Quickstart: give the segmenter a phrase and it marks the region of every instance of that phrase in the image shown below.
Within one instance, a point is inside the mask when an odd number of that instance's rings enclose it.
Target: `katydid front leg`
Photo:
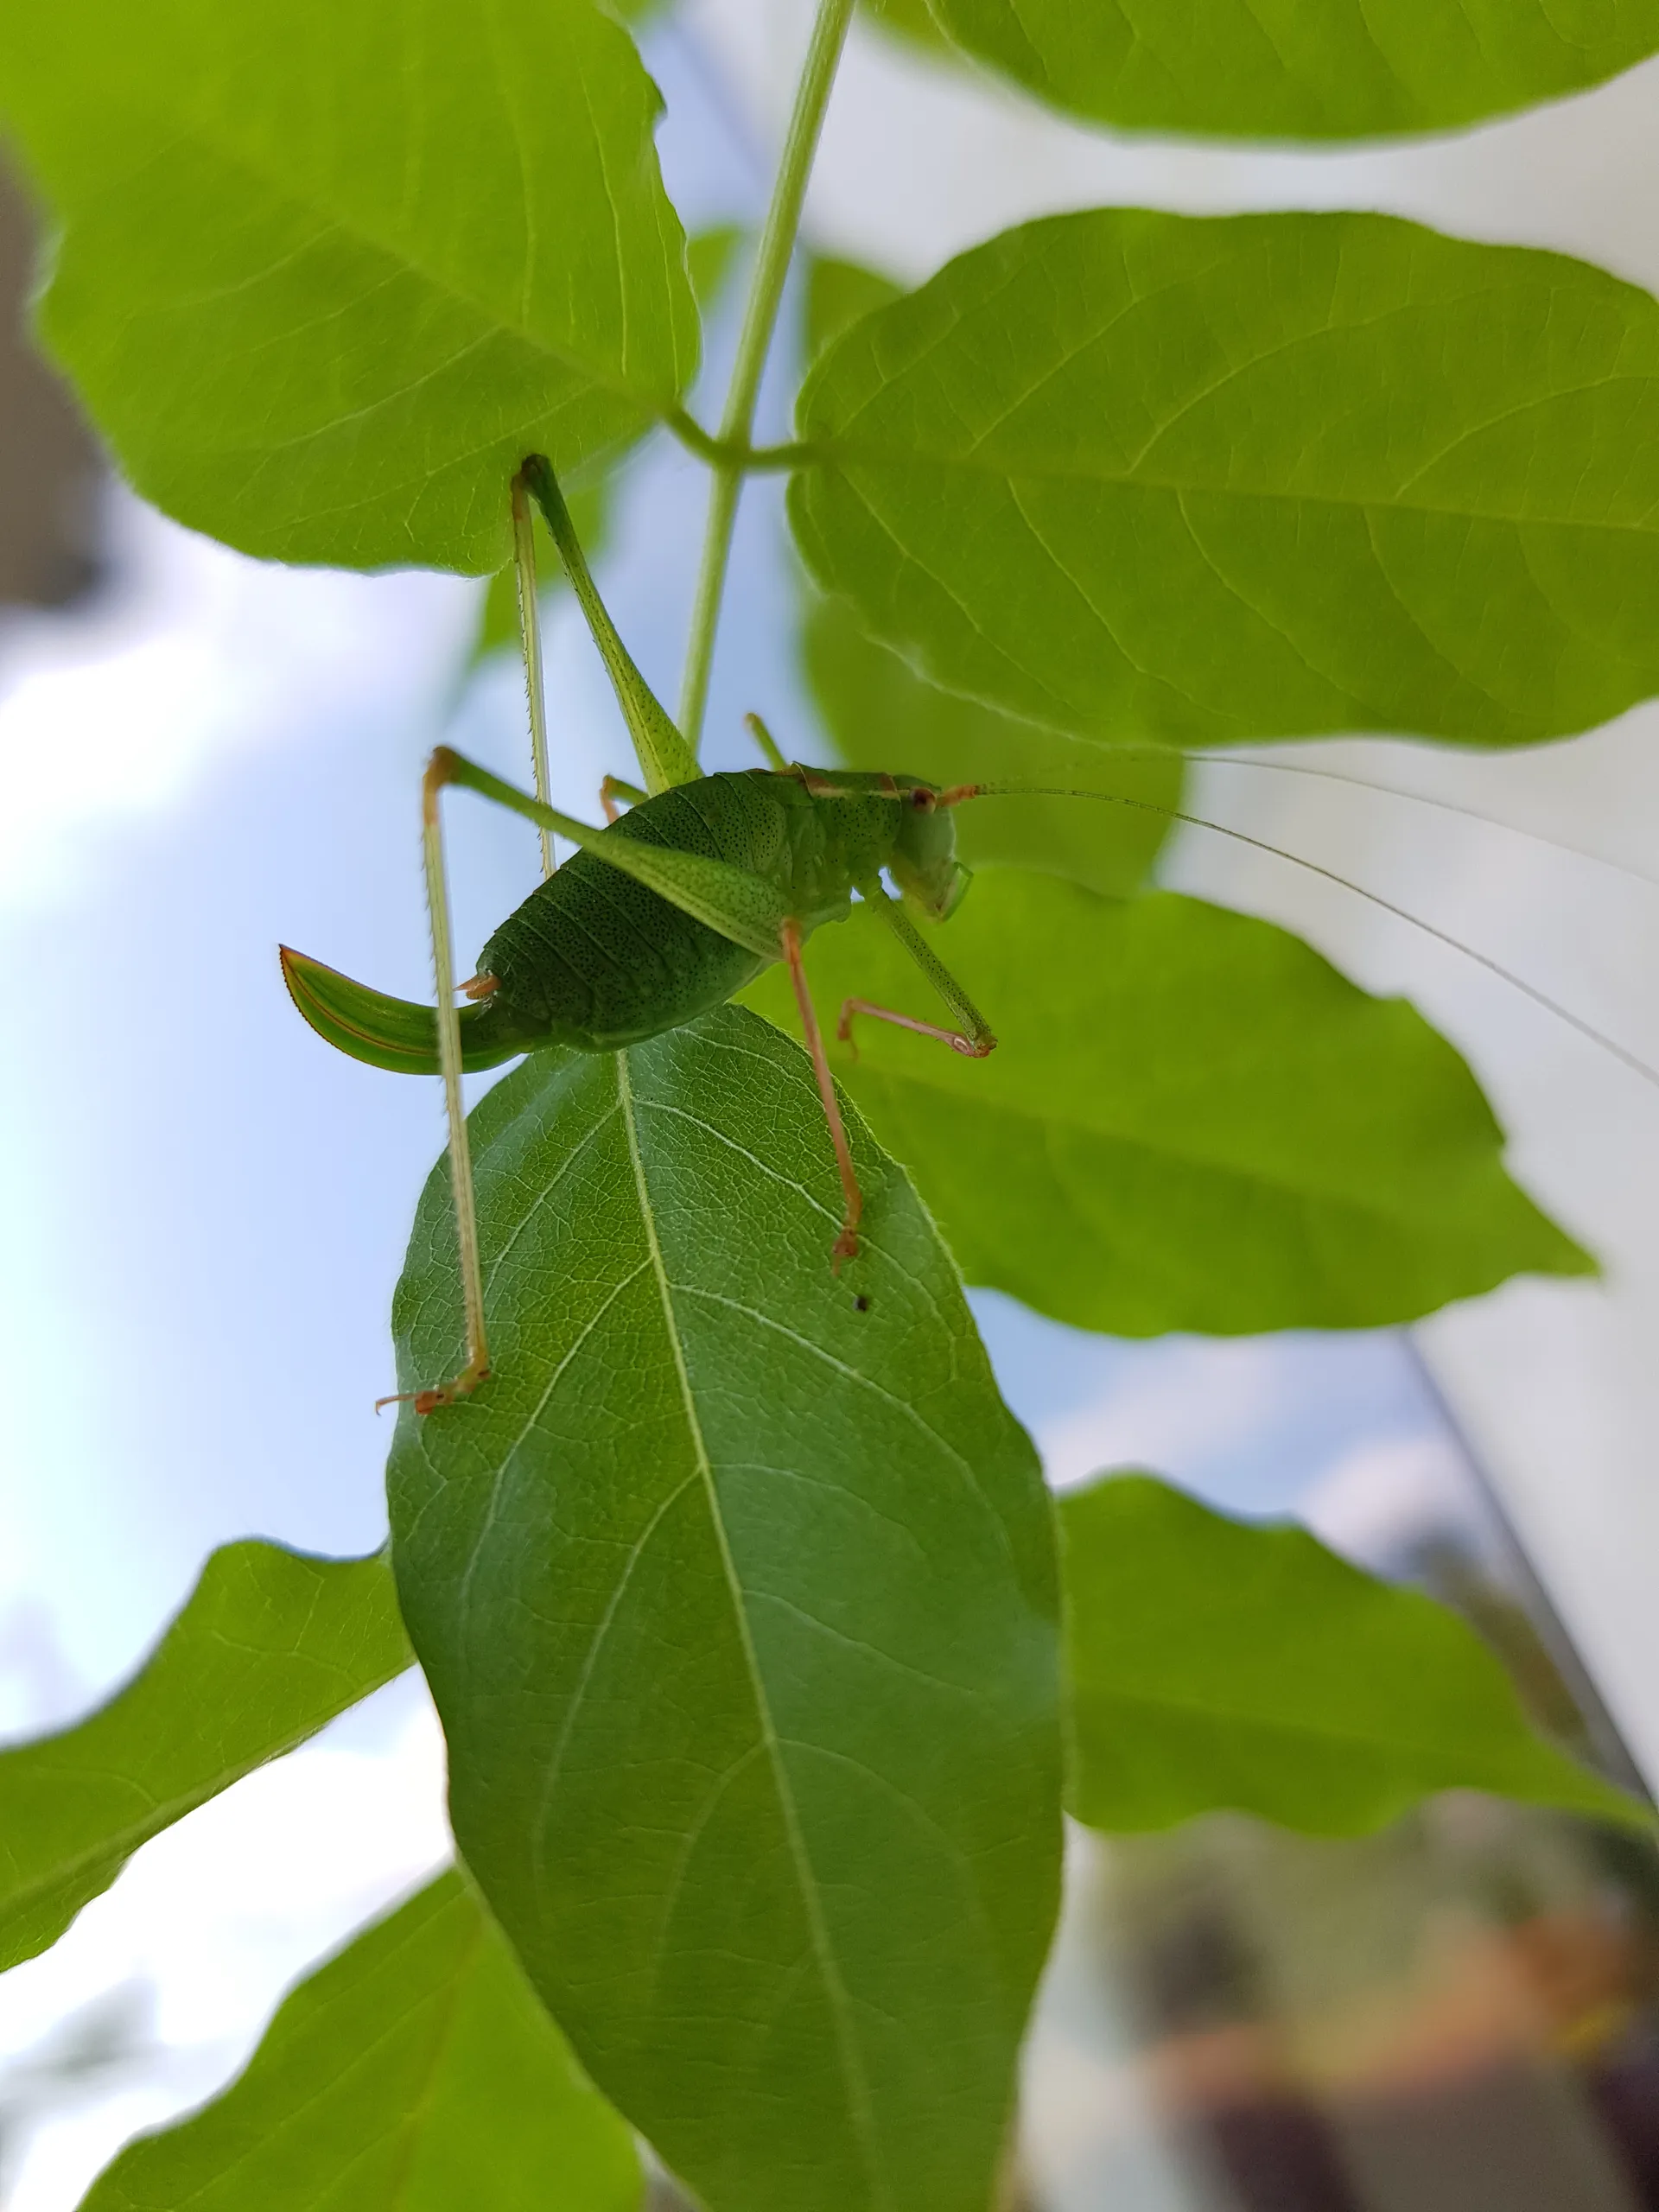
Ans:
[[[961,1026],[958,1030],[929,1023],[856,996],[843,1001],[837,1024],[837,1039],[857,1050],[851,1033],[854,1018],[863,1015],[942,1041],[963,1056],[978,1058],[989,1055],[997,1041],[983,1015],[920,935],[900,903],[889,898],[879,882],[860,885],[861,896],[880,914],[926,976]]]
[[[613,824],[619,817],[620,810],[617,804],[619,798],[632,805],[644,802],[648,795],[638,787],[608,772],[602,779],[600,790],[600,801],[607,825]]]

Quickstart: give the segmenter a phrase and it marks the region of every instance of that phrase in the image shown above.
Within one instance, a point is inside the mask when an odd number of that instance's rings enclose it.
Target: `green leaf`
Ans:
[[[1443,130],[1570,94],[1605,81],[1659,48],[1659,7],[1646,0],[1482,0],[1451,8],[1429,0],[932,0],[931,18],[964,48],[1060,109],[1123,128],[1245,137],[1328,138]],[[920,11],[923,0],[898,0],[904,18]]]
[[[952,50],[950,41],[940,29],[927,0],[861,0],[865,13],[883,29],[906,42],[936,55],[950,55]]]
[[[1000,1288],[1068,1324],[1125,1336],[1376,1325],[1415,1317],[1526,1271],[1580,1274],[1592,1264],[1503,1174],[1501,1132],[1463,1061],[1404,1001],[1371,999],[1287,931],[1171,893],[1108,901],[1058,879],[997,869],[981,875],[956,917],[931,941],[1001,1039],[989,1059],[969,1062],[928,1040],[868,1020],[857,1027],[858,1058],[832,1045],[836,1071],[882,1143],[909,1167],[970,1281]],[[822,1016],[854,995],[937,1020],[924,978],[872,916],[812,938],[807,965]],[[745,997],[780,1023],[791,1019],[787,982],[771,971]]]
[[[411,1663],[385,1555],[329,1560],[252,1540],[223,1547],[209,1557],[193,1593],[137,1675],[107,1704],[72,1729],[0,1753],[0,1967],[10,1967],[52,1944],[87,1901],[105,1890],[139,1846],[254,1769],[288,1751]]]
[[[746,226],[733,221],[708,227],[688,237],[687,258],[689,274],[698,307],[705,316],[716,307],[735,269],[739,252],[752,235]]]
[[[359,1936],[288,1996],[245,2072],[225,2094],[175,2127],[132,2144],[92,2188],[86,2212],[631,2212],[643,2193],[639,2164],[628,2128],[584,2080],[498,1931],[457,1873],[448,1873]]]
[[[357,567],[416,563],[487,573],[511,550],[506,486],[527,449],[544,449],[562,470],[628,439],[677,399],[696,365],[696,325],[679,226],[663,191],[651,136],[660,103],[623,29],[591,0],[512,7],[504,0],[282,0],[256,8],[164,0],[136,10],[109,0],[14,7],[0,18],[0,107],[64,227],[41,315],[44,334],[139,490],[181,520],[255,555]]]
[[[800,435],[821,456],[792,479],[791,517],[810,570],[935,682],[1082,737],[1194,743],[1352,730],[1402,731],[1497,745],[1554,736],[1606,719],[1659,689],[1659,302],[1600,270],[1554,254],[1465,244],[1384,216],[1298,213],[1212,219],[1100,210],[1033,223],[963,256],[925,286],[852,327],[810,372],[799,403]]]
[[[706,315],[717,302],[734,269],[738,251],[748,234],[741,225],[724,223],[690,235],[686,241],[687,270],[700,311]],[[590,560],[598,559],[609,543],[624,455],[613,455],[603,474],[585,482],[562,486],[576,532]],[[499,649],[519,650],[520,638],[516,568],[511,563],[493,575],[481,599],[479,626],[467,659],[469,670]],[[540,511],[531,505],[532,526],[537,548],[537,571],[544,600],[568,588],[568,580]]]
[[[814,359],[853,322],[903,296],[903,288],[886,276],[858,263],[830,256],[812,255],[808,264],[805,289],[805,347],[808,361]]]
[[[867,639],[846,603],[815,595],[804,615],[802,652],[808,682],[840,761],[856,769],[916,774],[942,785],[1017,778],[1056,787],[1090,789],[1109,779],[1114,788],[1157,810],[1180,805],[1184,766],[1179,755],[1107,753],[1086,741],[1066,738],[930,685],[885,646]],[[959,852],[970,867],[1000,861],[1069,878],[1105,895],[1126,895],[1141,886],[1172,823],[1166,814],[1135,808],[1080,804],[1068,798],[1020,798],[965,807],[956,816]]]
[[[1350,1835],[1382,1827],[1424,1796],[1450,1788],[1476,1789],[1626,1823],[1650,1825],[1650,1811],[1574,1762],[1534,1732],[1504,1667],[1463,1619],[1421,1594],[1388,1585],[1345,1563],[1300,1527],[1236,1522],[1152,1477],[1122,1474],[1069,1494],[1060,1501],[1072,1732],[1070,1808],[1085,1823],[1115,1833],[1161,1827],[1210,1809],[1233,1808],[1309,1833]]]
[[[1001,1403],[950,1261],[906,1181],[855,1123],[850,1134],[868,1202],[866,1252],[832,1274],[840,1194],[821,1107],[801,1048],[730,1007],[617,1057],[540,1052],[491,1091],[472,1116],[494,1376],[472,1401],[398,1426],[390,1478],[398,1587],[449,1743],[452,1818],[466,1861],[590,2075],[704,2200],[727,2212],[983,2211],[1008,2111],[1014,2057],[1056,1905],[1059,1777],[1052,1516],[1029,1443]],[[460,1300],[446,1176],[428,1184],[395,1309],[402,1375],[429,1383],[458,1363]]]

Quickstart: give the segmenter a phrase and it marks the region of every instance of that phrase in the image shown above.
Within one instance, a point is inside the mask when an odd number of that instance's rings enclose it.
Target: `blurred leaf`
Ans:
[[[628,2212],[641,2200],[642,2176],[630,2130],[582,2078],[504,1941],[459,1876],[449,1872],[357,1937],[287,1997],[247,2069],[226,2094],[175,2127],[131,2144],[92,2188],[86,2212]]]
[[[865,11],[870,18],[906,42],[939,55],[953,54],[952,44],[937,22],[927,0],[861,0]]]
[[[1121,742],[1142,736],[1185,744],[1348,730],[1395,730],[1502,745],[1553,736],[1606,719],[1659,689],[1659,302],[1596,269],[1551,254],[1460,243],[1389,217],[1297,213],[1202,220],[1136,211],[1100,211],[1039,221],[1002,235],[848,332],[810,372],[798,407],[800,433],[823,456],[792,479],[791,517],[811,572],[934,681],[1060,730]]]
[[[60,0],[0,15],[0,109],[65,228],[41,310],[43,332],[139,490],[180,519],[257,556],[360,567],[415,563],[480,573],[499,569],[510,547],[506,485],[526,449],[545,449],[563,470],[626,440],[678,397],[695,365],[698,334],[678,224],[662,188],[651,134],[660,104],[625,31],[593,0],[550,0],[531,10],[486,0],[388,8],[377,0],[282,0],[255,9],[204,0]]]
[[[1037,783],[1088,790],[1106,782],[1152,809],[1179,806],[1184,773],[1180,756],[1114,753],[1088,741],[1065,737],[938,689],[916,674],[890,650],[866,638],[846,604],[815,595],[805,613],[801,644],[810,687],[842,764],[860,769],[918,774],[940,785],[1019,777]],[[1125,896],[1141,886],[1172,823],[1154,810],[1085,804],[1066,798],[1020,798],[964,807],[957,816],[958,849],[970,867],[999,861],[1069,878],[1105,895]]]
[[[934,0],[931,25],[1059,109],[1124,128],[1240,137],[1327,138],[1439,130],[1560,98],[1606,80],[1659,48],[1659,5],[1643,0],[1481,0],[1453,9],[1433,0],[1274,0],[1268,6],[1244,6],[1233,0]],[[904,20],[924,11],[921,0],[882,0]]]
[[[329,1560],[249,1540],[213,1553],[191,1596],[139,1673],[107,1704],[70,1730],[0,1752],[0,1967],[11,1966],[51,1945],[86,1902],[106,1889],[138,1847],[252,1770],[288,1751],[411,1663],[385,1555]]]
[[[996,869],[981,875],[958,913],[931,941],[999,1033],[999,1050],[971,1063],[928,1040],[866,1020],[857,1028],[858,1058],[832,1045],[837,1075],[884,1145],[908,1166],[967,1276],[1071,1325],[1126,1336],[1376,1325],[1418,1316],[1525,1271],[1582,1274],[1592,1264],[1504,1175],[1500,1130],[1462,1059],[1404,1001],[1371,999],[1287,931],[1171,893],[1109,901],[1054,878]],[[860,914],[813,938],[807,963],[823,1019],[849,995],[938,1019],[924,978],[874,918]],[[772,969],[744,995],[779,1024],[793,1020],[786,978]]]
[[[903,288],[891,279],[855,262],[815,253],[808,263],[805,292],[805,345],[808,361],[814,360],[833,340],[856,321],[903,296]]]
[[[739,251],[750,236],[745,226],[736,223],[726,223],[702,229],[687,238],[687,257],[690,277],[699,308],[705,316],[715,307],[736,266]]]
[[[591,2075],[708,2204],[805,2212],[983,2212],[1008,2113],[1014,2063],[1056,1904],[1059,1783],[1052,1516],[1029,1443],[1001,1403],[950,1261],[905,1179],[853,1126],[868,1205],[866,1252],[831,1274],[841,1199],[822,1111],[803,1052],[749,1014],[731,1007],[615,1057],[539,1052],[490,1092],[472,1116],[495,1376],[473,1401],[398,1426],[390,1478],[398,1586],[447,1730],[454,1828],[467,1865]],[[425,1192],[395,1311],[402,1375],[429,1382],[457,1364],[460,1306],[447,1178],[440,1169]]]
[[[1071,1810],[1090,1825],[1115,1833],[1165,1827],[1200,1813],[1228,1807],[1311,1833],[1349,1835],[1383,1826],[1426,1795],[1450,1788],[1475,1789],[1627,1823],[1650,1824],[1650,1812],[1537,1736],[1500,1661],[1459,1616],[1416,1592],[1391,1586],[1347,1564],[1298,1526],[1236,1522],[1150,1476],[1123,1474],[1068,1494],[1060,1502],[1072,1728]]]

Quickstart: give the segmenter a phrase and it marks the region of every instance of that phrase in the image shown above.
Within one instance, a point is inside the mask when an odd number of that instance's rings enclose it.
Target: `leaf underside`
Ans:
[[[698,333],[679,225],[664,192],[651,136],[660,102],[623,29],[592,0],[549,0],[530,10],[497,0],[286,0],[276,10],[162,0],[136,12],[111,0],[63,0],[63,5],[11,9],[0,22],[0,110],[63,228],[41,314],[43,334],[138,489],[178,518],[257,556],[358,567],[417,563],[476,573],[498,569],[510,552],[506,485],[527,450],[545,450],[563,469],[626,441],[677,397],[695,367]]]
[[[1650,1825],[1651,1811],[1577,1764],[1533,1731],[1504,1668],[1471,1627],[1443,1605],[1361,1573],[1294,1525],[1239,1522],[1151,1477],[1122,1474],[1069,1494],[1060,1502],[1071,1706],[1071,1809],[1087,1824],[1116,1833],[1159,1827],[1227,1807],[1313,1834],[1356,1834],[1383,1826],[1425,1796],[1450,1788],[1477,1789],[1627,1824]]]
[[[1390,217],[1294,213],[1207,219],[1108,209],[1031,223],[959,257],[918,291],[854,324],[815,365],[798,403],[799,435],[817,456],[792,478],[789,505],[798,543],[818,582],[853,601],[865,626],[941,684],[1076,736],[1188,745],[1355,730],[1396,731],[1497,746],[1582,730],[1659,690],[1659,302],[1597,269],[1554,254],[1460,243]]]
[[[1173,825],[1167,811],[1181,804],[1184,764],[1179,755],[1109,749],[1025,722],[929,683],[889,649],[864,636],[849,607],[815,594],[804,614],[801,645],[804,673],[840,763],[861,770],[913,774],[943,785],[983,780],[1020,781],[1064,790],[1108,787],[1144,804],[1117,807],[1040,797],[1011,798],[964,806],[955,816],[958,852],[969,867],[1001,862],[1065,877],[1103,894],[1124,897],[1140,887]]]
[[[460,1876],[448,1872],[358,1937],[288,1996],[246,2070],[226,2093],[178,2126],[131,2145],[92,2189],[86,2212],[630,2212],[641,2198],[641,2170],[628,2127],[582,2078],[500,1935]]]
[[[139,1846],[255,1768],[290,1750],[411,1663],[385,1556],[329,1560],[252,1540],[224,1547],[211,1555],[191,1596],[137,1675],[107,1704],[70,1730],[0,1753],[0,1967],[10,1967],[54,1943],[84,1904],[107,1887]]]
[[[928,939],[985,1014],[1001,1040],[989,1058],[969,1062],[928,1040],[867,1020],[855,1027],[858,1057],[831,1043],[835,1070],[884,1145],[908,1166],[969,1281],[1002,1289],[1060,1321],[1125,1336],[1376,1325],[1416,1317],[1522,1272],[1580,1274],[1592,1263],[1503,1173],[1501,1133],[1465,1065],[1407,1002],[1370,998],[1287,931],[1172,893],[1110,901],[1055,878],[998,868],[982,872],[957,915]],[[925,982],[886,931],[859,912],[845,929],[817,932],[807,963],[822,1020],[854,995],[937,1020]],[[771,970],[744,997],[783,1026],[792,1020],[787,983]]]
[[[1454,8],[1421,0],[930,0],[933,21],[964,49],[1063,111],[1124,128],[1247,137],[1336,138],[1444,130],[1570,94],[1605,80],[1659,49],[1659,6],[1644,0],[1473,0]],[[901,0],[901,22],[918,0]]]
[[[537,1055],[490,1093],[472,1118],[495,1378],[469,1403],[400,1425],[389,1473],[398,1588],[450,1742],[452,1819],[465,1859],[593,2078],[709,2203],[825,2212],[890,2204],[982,2212],[997,2158],[1025,2014],[1049,1936],[1058,1878],[1058,1699],[1051,1515],[1030,1445],[1000,1402],[950,1262],[904,1179],[853,1125],[868,1207],[866,1249],[836,1277],[829,1264],[841,1203],[821,1109],[801,1049],[731,1007],[620,1056]],[[429,1382],[456,1363],[459,1297],[445,1177],[428,1185],[396,1307],[402,1376]]]

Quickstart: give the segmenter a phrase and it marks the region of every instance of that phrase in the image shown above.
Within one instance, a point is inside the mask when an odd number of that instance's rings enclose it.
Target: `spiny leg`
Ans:
[[[838,1273],[842,1260],[856,1256],[859,1250],[858,1228],[864,1206],[803,963],[799,925],[791,918],[783,923],[779,935],[782,954],[788,967],[800,1012],[804,1035],[829,1128],[846,1205],[846,1216],[832,1250],[832,1269]]]
[[[875,1020],[940,1041],[963,1056],[977,1058],[988,1056],[996,1045],[995,1037],[976,1039],[960,1032],[923,1020],[860,997],[849,997],[842,1001],[836,1029],[838,1041],[849,1045],[856,1058],[857,1048],[852,1028],[854,1019],[860,1016]]]
[[[619,817],[619,808],[616,802],[620,798],[632,805],[642,803],[648,796],[644,791],[623,779],[607,773],[602,779],[599,794],[601,804],[607,823],[613,823]]]
[[[448,1125],[449,1163],[463,1294],[467,1363],[449,1382],[381,1400],[376,1407],[409,1398],[423,1416],[469,1395],[490,1374],[472,1167],[461,1084],[462,1048],[455,995],[451,925],[442,843],[441,797],[454,757],[441,747],[430,760],[423,781],[423,848],[437,992],[436,1026]]]
[[[852,1023],[861,1014],[942,1041],[963,1056],[978,1058],[989,1055],[997,1041],[983,1015],[921,936],[899,902],[890,899],[877,880],[859,886],[863,899],[877,912],[917,963],[961,1026],[957,1030],[928,1023],[859,997],[844,1000],[837,1024],[837,1039],[854,1046]]]
[[[545,714],[543,656],[539,631],[539,607],[533,517],[524,470],[521,467],[512,481],[512,506],[519,616],[536,796],[544,806],[550,803],[550,778]],[[545,823],[538,825],[543,878],[550,877],[556,868],[552,834]]]

